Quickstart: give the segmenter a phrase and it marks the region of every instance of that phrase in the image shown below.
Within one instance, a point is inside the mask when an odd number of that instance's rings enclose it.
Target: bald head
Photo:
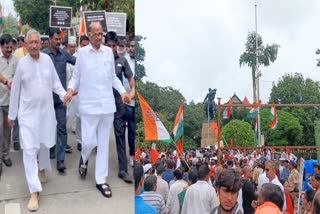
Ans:
[[[101,26],[100,22],[92,22],[89,27],[89,37],[91,44],[95,49],[99,49],[101,44],[102,44],[103,32],[102,26]]]

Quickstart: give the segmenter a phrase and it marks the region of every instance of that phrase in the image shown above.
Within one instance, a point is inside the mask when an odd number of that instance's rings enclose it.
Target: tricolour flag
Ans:
[[[255,102],[252,104],[252,108],[250,110],[247,115],[247,117],[251,118],[255,118],[257,116],[258,112],[259,109],[262,102],[260,99],[257,104],[257,102]]]
[[[171,142],[171,138],[167,130],[162,123],[157,115],[151,108],[149,105],[142,96],[138,92],[138,97],[142,113],[143,121],[144,122],[145,140],[161,140]]]
[[[271,129],[276,129],[278,121],[277,118],[276,108],[273,102],[273,107],[272,105],[269,117],[271,121],[271,124],[270,122],[269,126]]]
[[[225,119],[229,119],[231,115],[231,107],[232,101],[230,98],[228,102],[228,108],[227,106],[223,112],[223,118]]]
[[[173,129],[174,141],[177,142],[177,140],[183,136],[184,129],[183,124],[183,104],[181,103],[178,111],[174,122]]]
[[[254,146],[257,146],[258,144],[259,139],[257,138],[259,138],[258,133],[258,117],[256,117],[255,125],[254,136]]]

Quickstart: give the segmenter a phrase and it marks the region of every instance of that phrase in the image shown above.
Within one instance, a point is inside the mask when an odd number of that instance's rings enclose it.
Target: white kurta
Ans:
[[[62,86],[52,61],[47,54],[40,53],[40,58],[36,61],[28,54],[19,61],[13,81],[10,98],[10,105],[8,119],[15,120],[18,116],[20,131],[20,142],[23,149],[40,149],[40,143],[49,148],[55,145],[56,125],[56,120],[53,101],[53,92],[59,95],[61,100],[66,93]]]
[[[209,214],[212,212],[213,208],[217,206],[217,199],[215,189],[206,182],[200,180],[196,183],[192,185],[187,189],[183,204],[181,213],[184,214]]]

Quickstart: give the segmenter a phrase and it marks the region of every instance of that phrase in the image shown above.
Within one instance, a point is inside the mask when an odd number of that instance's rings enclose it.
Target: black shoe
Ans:
[[[50,159],[55,159],[56,157],[55,152],[50,152]]]
[[[78,143],[77,146],[77,150],[80,151],[82,150],[82,146],[81,143]]]
[[[14,142],[13,147],[15,151],[19,151],[20,149],[20,143],[18,142]]]
[[[132,179],[130,177],[127,172],[123,171],[120,171],[118,175],[118,177],[125,181],[125,182],[129,183],[133,183]]]
[[[60,173],[64,173],[66,168],[64,162],[65,161],[58,161],[57,164],[57,169]]]
[[[67,144],[65,150],[66,153],[72,153],[72,147]]]
[[[10,158],[9,157],[5,159],[3,159],[3,163],[8,167],[11,167],[12,166],[12,162]]]

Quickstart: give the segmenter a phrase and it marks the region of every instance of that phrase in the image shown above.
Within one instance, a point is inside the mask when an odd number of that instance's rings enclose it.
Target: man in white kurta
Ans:
[[[53,102],[52,92],[57,93],[62,101],[65,92],[55,70],[55,68],[49,56],[40,52],[41,42],[39,33],[34,30],[30,30],[27,35],[27,46],[29,53],[19,61],[13,81],[10,97],[9,114],[8,118],[11,126],[14,126],[14,121],[18,116],[21,138],[20,142],[23,149],[23,160],[27,182],[31,196],[28,206],[29,210],[34,211],[38,209],[38,193],[42,191],[42,187],[38,175],[38,170],[51,169],[49,157],[49,148],[55,144],[56,126],[56,121]],[[37,158],[38,154],[39,164]]]
[[[181,213],[184,214],[192,213],[193,214],[208,214],[212,212],[213,208],[217,206],[217,198],[215,190],[212,186],[208,184],[209,178],[209,173],[210,171],[208,166],[206,165],[202,165],[199,169],[198,176],[199,174],[199,179],[196,183],[192,185],[187,189],[183,204]]]
[[[101,192],[104,197],[112,197],[111,187],[106,182],[106,177],[108,176],[109,142],[110,131],[113,125],[114,113],[116,110],[115,101],[112,88],[113,87],[120,93],[124,101],[127,96],[125,90],[120,81],[117,77],[115,72],[114,57],[111,49],[102,45],[103,32],[100,23],[95,22],[90,25],[89,32],[90,44],[78,50],[77,55],[77,59],[74,71],[68,87],[67,97],[66,101],[72,97],[74,90],[78,90],[79,104],[79,110],[81,119],[82,145],[81,157],[79,167],[79,172],[82,177],[86,176],[87,172],[87,165],[86,163],[93,148],[97,146],[96,167],[95,172],[96,186]]]

